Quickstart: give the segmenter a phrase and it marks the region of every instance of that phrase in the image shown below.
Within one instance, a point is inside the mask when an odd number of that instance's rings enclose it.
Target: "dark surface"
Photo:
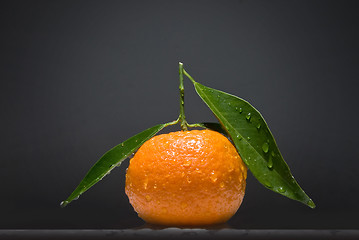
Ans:
[[[105,151],[141,131],[158,123],[175,120],[178,115],[178,61],[184,62],[186,69],[199,83],[234,94],[248,100],[262,113],[272,131],[282,153],[297,180],[318,206],[315,210],[266,190],[249,174],[246,196],[239,212],[227,223],[234,229],[359,229],[357,218],[359,190],[358,106],[359,46],[358,1],[0,1],[0,102],[1,106],[0,171],[0,229],[123,229],[137,227],[143,224],[131,207],[124,192],[124,176],[127,162],[66,208],[61,209],[58,204],[69,195],[89,169]],[[186,80],[186,114],[189,122],[215,121],[212,114],[195,94],[190,82]]]
[[[249,230],[221,229],[217,230],[195,229],[187,229],[169,228],[158,230],[154,230],[146,228],[133,230],[132,229],[114,230],[110,229],[106,230],[0,230],[0,239],[5,240],[24,239],[28,240],[33,239],[50,239],[54,240],[71,239],[84,239],[88,240],[93,239],[173,239],[230,239],[253,240],[261,239],[266,240],[300,240],[298,239],[315,240],[323,239],[330,240],[351,240],[358,239],[359,235],[359,230],[276,230],[259,230],[255,229]]]

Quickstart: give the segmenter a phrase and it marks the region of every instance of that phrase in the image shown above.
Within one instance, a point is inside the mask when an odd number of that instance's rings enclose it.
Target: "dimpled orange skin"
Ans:
[[[196,226],[218,224],[226,222],[235,214],[242,202],[245,192],[247,169],[235,148],[227,138],[217,132],[209,130],[192,130],[190,131],[181,131],[155,136],[143,144],[131,160],[126,175],[126,183],[125,190],[131,204],[140,217],[148,223],[171,226]]]

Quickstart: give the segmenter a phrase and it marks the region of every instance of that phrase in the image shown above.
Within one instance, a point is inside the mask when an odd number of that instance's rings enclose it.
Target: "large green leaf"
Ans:
[[[216,131],[223,134],[227,136],[228,135],[226,130],[222,127],[222,125],[218,123],[209,122],[206,122],[198,124],[200,126],[204,128],[206,128],[211,130]]]
[[[230,136],[239,153],[246,164],[257,180],[270,190],[281,194],[287,197],[301,202],[312,208],[316,207],[314,203],[301,188],[292,175],[288,166],[284,160],[278,148],[274,138],[261,114],[252,106],[246,101],[236,96],[207,87],[191,79],[198,94],[213,112]]]
[[[128,157],[133,153],[146,141],[152,137],[166,126],[169,124],[159,124],[144,131],[128,139],[122,143],[116,146],[104,154],[94,165],[80,183],[77,187],[72,193],[65,201],[61,202],[61,206],[64,207],[72,201],[78,199],[81,194],[82,194],[99,181],[105,176],[111,172],[111,170],[118,166]]]

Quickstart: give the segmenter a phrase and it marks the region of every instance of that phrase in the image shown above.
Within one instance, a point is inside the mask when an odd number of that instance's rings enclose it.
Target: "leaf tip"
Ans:
[[[317,207],[316,206],[312,199],[309,199],[307,203],[308,206],[313,209]]]
[[[60,204],[61,209],[62,208],[66,207],[69,203],[69,201],[65,200],[66,201],[62,201]]]

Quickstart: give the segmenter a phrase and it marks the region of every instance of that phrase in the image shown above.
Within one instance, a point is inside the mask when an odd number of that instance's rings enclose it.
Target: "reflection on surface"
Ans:
[[[227,223],[219,224],[215,225],[201,226],[196,226],[192,227],[186,226],[179,226],[173,227],[167,226],[157,225],[146,223],[142,225],[143,226],[132,228],[138,230],[142,229],[161,230],[170,228],[181,229],[193,229],[212,230],[216,230],[229,229],[233,228]]]

